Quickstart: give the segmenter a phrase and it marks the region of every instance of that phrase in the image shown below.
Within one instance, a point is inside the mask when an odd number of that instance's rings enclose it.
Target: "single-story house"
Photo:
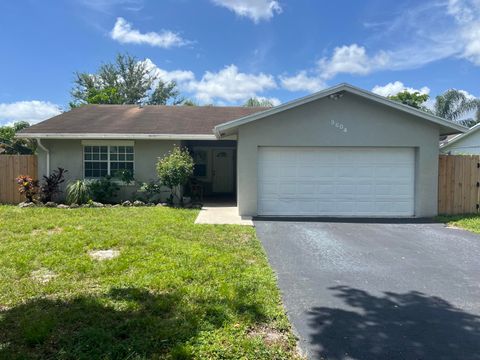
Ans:
[[[132,169],[137,180],[147,181],[156,177],[155,166],[157,159],[167,153],[176,144],[187,147],[191,150],[196,163],[195,178],[201,181],[209,194],[231,194],[236,196],[239,214],[244,216],[334,216],[389,217],[423,217],[437,215],[438,140],[440,136],[465,132],[468,128],[347,84],[341,84],[306,97],[271,108],[225,107],[89,105],[64,113],[22,131],[18,136],[39,139],[39,176],[57,167],[68,168],[70,179],[98,177],[113,173],[117,169]]]
[[[441,153],[455,155],[480,155],[480,132],[477,130],[480,130],[480,122],[469,129],[467,132],[452,136],[447,137],[446,141],[441,143],[440,148]]]

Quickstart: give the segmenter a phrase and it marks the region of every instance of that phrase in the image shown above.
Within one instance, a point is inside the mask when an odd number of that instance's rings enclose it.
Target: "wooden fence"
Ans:
[[[446,215],[475,213],[479,212],[480,196],[480,156],[476,155],[440,155],[439,160],[438,208],[438,213]]]
[[[18,186],[15,180],[18,175],[28,175],[35,179],[37,178],[37,171],[38,167],[36,155],[0,155],[0,204],[2,203],[17,204],[24,201],[24,197],[18,191]]]

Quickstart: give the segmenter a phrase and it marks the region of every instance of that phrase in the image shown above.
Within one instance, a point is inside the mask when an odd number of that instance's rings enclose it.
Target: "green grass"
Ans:
[[[273,274],[252,228],[235,226],[193,225],[197,211],[165,208],[87,208],[66,210],[42,208],[26,209],[0,205],[0,359],[287,359],[298,357],[293,336],[283,309]],[[121,251],[119,257],[104,261],[93,260],[89,255],[89,250],[114,249]],[[49,281],[42,281],[42,274],[52,275]]]
[[[458,227],[463,228],[472,232],[480,233],[480,215],[456,215],[452,216],[438,216],[437,219],[440,222],[446,223],[450,226],[454,226]]]

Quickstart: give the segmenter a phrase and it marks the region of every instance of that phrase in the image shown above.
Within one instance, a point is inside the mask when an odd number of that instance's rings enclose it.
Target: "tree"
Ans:
[[[147,103],[150,105],[166,105],[169,99],[172,99],[172,105],[178,105],[183,103],[185,99],[179,96],[179,92],[176,87],[177,85],[175,81],[167,83],[162,82],[164,81],[158,80],[158,84],[153,92],[150,96],[150,98]]]
[[[19,139],[15,137],[16,133],[30,126],[29,122],[23,121],[15,122],[12,127],[7,125],[0,127],[0,153],[9,154],[34,154],[36,150],[36,141],[32,139]]]
[[[449,89],[444,93],[436,97],[434,108],[435,110],[435,115],[452,121],[456,121],[467,126],[472,126],[480,121],[480,99],[470,97],[469,98],[465,92],[454,89]],[[476,110],[476,118],[462,119],[462,117]]]
[[[71,92],[73,100],[70,104],[72,108],[87,104],[155,104],[153,105],[166,104],[170,99],[175,105],[182,101],[178,99],[179,93],[174,82],[164,82],[157,76],[153,74],[148,64],[144,61],[140,61],[135,57],[128,54],[118,54],[114,62],[101,65],[96,74],[82,73],[75,73],[74,87]]]
[[[273,107],[274,105],[270,100],[266,99],[260,99],[252,97],[245,102],[243,106],[246,107]]]
[[[182,105],[185,106],[198,106],[198,104],[194,101],[190,99],[187,99],[183,101]]]
[[[421,94],[421,93],[416,91],[414,92],[409,92],[407,89],[395,95],[387,97],[391,100],[393,100],[415,108],[429,112],[432,112],[423,104],[429,99],[429,95],[425,94]]]
[[[157,171],[161,184],[170,188],[171,192],[169,202],[173,203],[174,196],[178,197],[175,191],[187,183],[190,177],[193,175],[194,163],[193,159],[186,148],[182,149],[176,145],[173,150],[166,156],[158,161],[157,166]]]

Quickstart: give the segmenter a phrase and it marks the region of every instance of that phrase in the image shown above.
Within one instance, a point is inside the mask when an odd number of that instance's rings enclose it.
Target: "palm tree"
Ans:
[[[444,93],[436,97],[435,106],[434,104],[435,115],[453,121],[455,121],[467,126],[471,126],[480,121],[480,99],[469,97],[465,92],[454,89],[449,89]],[[476,118],[462,119],[461,118],[472,111],[476,111]]]

